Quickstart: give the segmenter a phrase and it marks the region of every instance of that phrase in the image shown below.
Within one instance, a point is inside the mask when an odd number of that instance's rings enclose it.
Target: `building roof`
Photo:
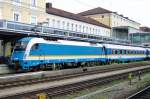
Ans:
[[[98,8],[91,9],[83,12],[77,13],[80,15],[85,16],[98,14],[111,13],[117,14],[118,15],[124,18],[137,23],[139,24],[141,24],[137,22],[128,18],[129,17],[124,17],[121,13],[121,15],[116,12],[111,11],[100,7],[96,7]]]
[[[92,9],[79,13],[77,14],[84,16],[91,15],[100,14],[109,13],[113,13],[113,12],[103,8],[99,7]]]
[[[99,26],[106,28],[109,28],[110,30],[110,27],[99,22],[93,19],[84,17],[80,15],[72,13],[59,9],[51,7],[47,7],[46,12],[49,14],[51,14],[59,16],[66,18],[72,19],[75,20],[80,21],[91,24]]]
[[[150,32],[150,28],[148,27],[140,27],[140,30],[144,32]]]

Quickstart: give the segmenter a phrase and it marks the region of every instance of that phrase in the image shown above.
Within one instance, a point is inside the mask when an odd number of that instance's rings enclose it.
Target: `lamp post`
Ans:
[[[44,29],[43,25],[45,24],[48,25],[48,22],[44,21],[46,22],[39,22],[37,26],[40,27],[41,27],[41,32],[43,35],[43,29]]]
[[[34,26],[31,30],[32,31],[36,34],[36,29],[39,27],[41,27],[41,32],[43,35],[43,26],[44,24],[48,24],[48,22],[39,22],[38,24]],[[38,33],[37,35],[39,35]]]

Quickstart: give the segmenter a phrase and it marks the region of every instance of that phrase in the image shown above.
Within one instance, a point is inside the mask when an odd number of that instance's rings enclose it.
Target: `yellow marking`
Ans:
[[[135,57],[144,57],[145,55],[146,54],[141,55],[141,54],[136,55],[138,54],[124,54],[120,55],[106,55],[108,56],[104,55],[62,55],[58,56],[60,55],[56,55],[42,56],[29,56],[25,59],[73,59],[86,58],[101,58],[114,57],[121,57],[119,56],[123,57],[127,56],[128,57],[132,57],[130,56]]]

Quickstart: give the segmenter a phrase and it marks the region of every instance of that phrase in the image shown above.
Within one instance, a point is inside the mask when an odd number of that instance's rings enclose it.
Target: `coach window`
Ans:
[[[115,52],[116,55],[118,53],[116,49]]]
[[[125,50],[122,50],[122,54],[125,54]]]
[[[125,54],[125,50],[121,50],[123,51],[122,54]]]
[[[115,50],[113,50],[113,54],[115,54]]]
[[[120,54],[122,54],[122,50],[120,50]]]
[[[129,54],[131,54],[131,51],[129,49]]]
[[[137,54],[137,51],[135,51],[135,54]]]
[[[124,54],[126,54],[126,50],[124,50]]]
[[[113,50],[111,48],[109,54],[112,54],[113,52]]]
[[[129,54],[131,54],[129,50],[128,53]]]

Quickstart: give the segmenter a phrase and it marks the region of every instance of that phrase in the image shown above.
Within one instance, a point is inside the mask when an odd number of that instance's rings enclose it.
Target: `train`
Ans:
[[[11,63],[16,70],[22,70],[27,71],[32,70],[55,69],[59,69],[66,68],[90,66],[106,64],[110,64],[116,62],[118,63],[136,61],[140,61],[148,59],[150,56],[150,49],[148,48],[134,46],[126,45],[113,44],[101,43],[94,43],[75,41],[59,40],[55,41],[51,41],[36,37],[25,37],[16,41],[16,44],[12,53],[11,58]]]

